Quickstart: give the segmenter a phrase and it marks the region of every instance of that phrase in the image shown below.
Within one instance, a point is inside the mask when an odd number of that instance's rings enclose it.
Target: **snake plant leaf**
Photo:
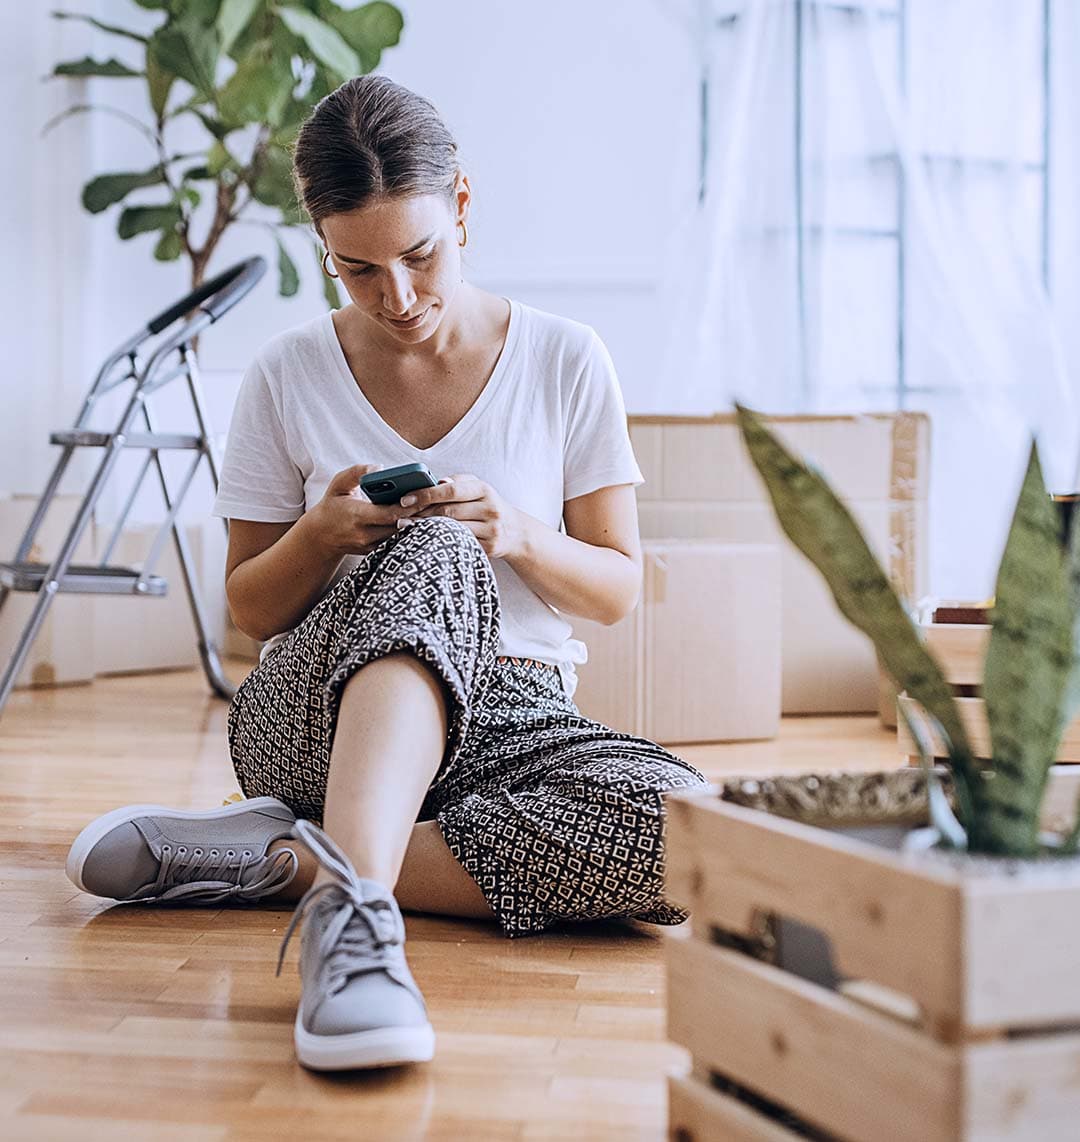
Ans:
[[[872,640],[889,674],[938,721],[949,745],[950,757],[960,778],[971,787],[976,777],[975,764],[961,716],[940,667],[925,645],[850,513],[822,477],[791,454],[753,411],[737,403],[736,407],[740,429],[752,460],[762,477],[784,532],[823,575],[841,612]]]
[[[990,639],[985,660],[983,690],[991,737],[993,761],[981,792],[985,812],[980,823],[981,844],[986,850],[1014,856],[1034,855],[1039,849],[1039,810],[1064,726],[1064,694],[1074,663],[1073,638],[1075,614],[1056,512],[1046,492],[1037,452],[1034,445],[998,573]]]
[[[937,832],[944,846],[956,850],[968,849],[968,834],[953,812],[933,763],[935,749],[933,739],[917,714],[913,714],[908,705],[901,703],[897,709],[919,753],[920,764],[926,776],[930,824]],[[966,801],[966,788],[957,774],[957,791],[958,799],[963,806]],[[970,820],[971,815],[969,808],[961,812],[966,820]]]

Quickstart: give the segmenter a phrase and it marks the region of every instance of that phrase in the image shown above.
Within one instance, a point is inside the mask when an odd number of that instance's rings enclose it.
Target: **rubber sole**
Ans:
[[[299,1012],[294,1025],[294,1038],[297,1056],[301,1064],[310,1069],[320,1071],[331,1071],[375,1068],[430,1061],[434,1056],[435,1034],[431,1024],[403,1027],[378,1028],[346,1035],[329,1036],[312,1034],[303,1029]]]
[[[291,810],[275,797],[259,797],[210,810],[200,811],[179,810],[152,804],[126,806],[109,812],[91,822],[78,835],[72,845],[66,861],[65,870],[70,881],[81,891],[88,892],[82,881],[82,873],[86,860],[94,846],[113,829],[138,817],[151,815],[184,820],[216,819],[259,809],[283,809],[291,817]]]

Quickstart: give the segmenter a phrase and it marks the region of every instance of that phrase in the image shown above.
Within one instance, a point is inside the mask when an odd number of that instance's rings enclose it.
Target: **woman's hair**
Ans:
[[[452,202],[458,171],[456,143],[431,102],[381,75],[368,75],[350,80],[322,99],[302,126],[294,147],[294,173],[298,196],[316,227],[328,215],[355,210],[380,197],[404,197],[428,194],[445,194]]]

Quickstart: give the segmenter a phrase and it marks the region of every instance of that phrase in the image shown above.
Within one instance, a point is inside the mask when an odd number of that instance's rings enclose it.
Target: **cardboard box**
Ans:
[[[611,628],[574,618],[574,634],[589,646],[589,661],[579,669],[579,684],[575,700],[582,712],[620,731],[634,733],[665,744],[762,739],[777,735],[780,713],[780,554],[776,546],[726,544],[678,540],[644,544],[645,578],[642,598],[632,614]]]
[[[31,646],[30,652],[16,681],[16,688],[37,687],[90,682],[94,676],[94,620],[89,597],[59,592],[46,612],[46,617]],[[46,562],[57,553],[83,499],[77,495],[57,495],[50,506],[27,560],[34,562]],[[0,560],[12,562],[39,500],[37,496],[20,494],[0,496]],[[7,665],[35,604],[36,596],[28,592],[10,592],[0,614],[0,664]],[[75,563],[93,562],[94,524],[90,521],[75,552]]]
[[[784,713],[866,713],[879,711],[879,677],[873,645],[840,614],[820,574],[782,534],[759,478],[746,453],[733,414],[707,417],[630,416],[630,434],[647,483],[638,490],[642,536],[649,539],[695,538],[727,543],[778,544],[782,550],[782,708]],[[819,468],[859,521],[870,544],[902,594],[915,601],[925,593],[927,509],[929,461],[929,418],[920,412],[861,416],[801,416],[769,418],[785,442]]]

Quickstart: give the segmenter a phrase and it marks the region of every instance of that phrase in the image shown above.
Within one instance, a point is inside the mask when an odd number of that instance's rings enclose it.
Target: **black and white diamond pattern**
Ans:
[[[240,686],[228,713],[228,737],[236,775],[246,796],[276,795],[300,816],[321,822],[338,704],[346,681],[368,661],[406,649],[436,670],[454,700],[446,753],[417,818],[437,821],[450,850],[480,886],[507,937],[535,934],[557,922],[624,916],[659,924],[677,924],[687,916],[663,897],[664,792],[704,784],[705,778],[693,767],[649,741],[615,731],[582,716],[564,690],[554,667],[498,659],[499,604],[493,569],[472,533],[458,522],[438,516],[418,522],[387,540],[335,585],[299,625]]]

